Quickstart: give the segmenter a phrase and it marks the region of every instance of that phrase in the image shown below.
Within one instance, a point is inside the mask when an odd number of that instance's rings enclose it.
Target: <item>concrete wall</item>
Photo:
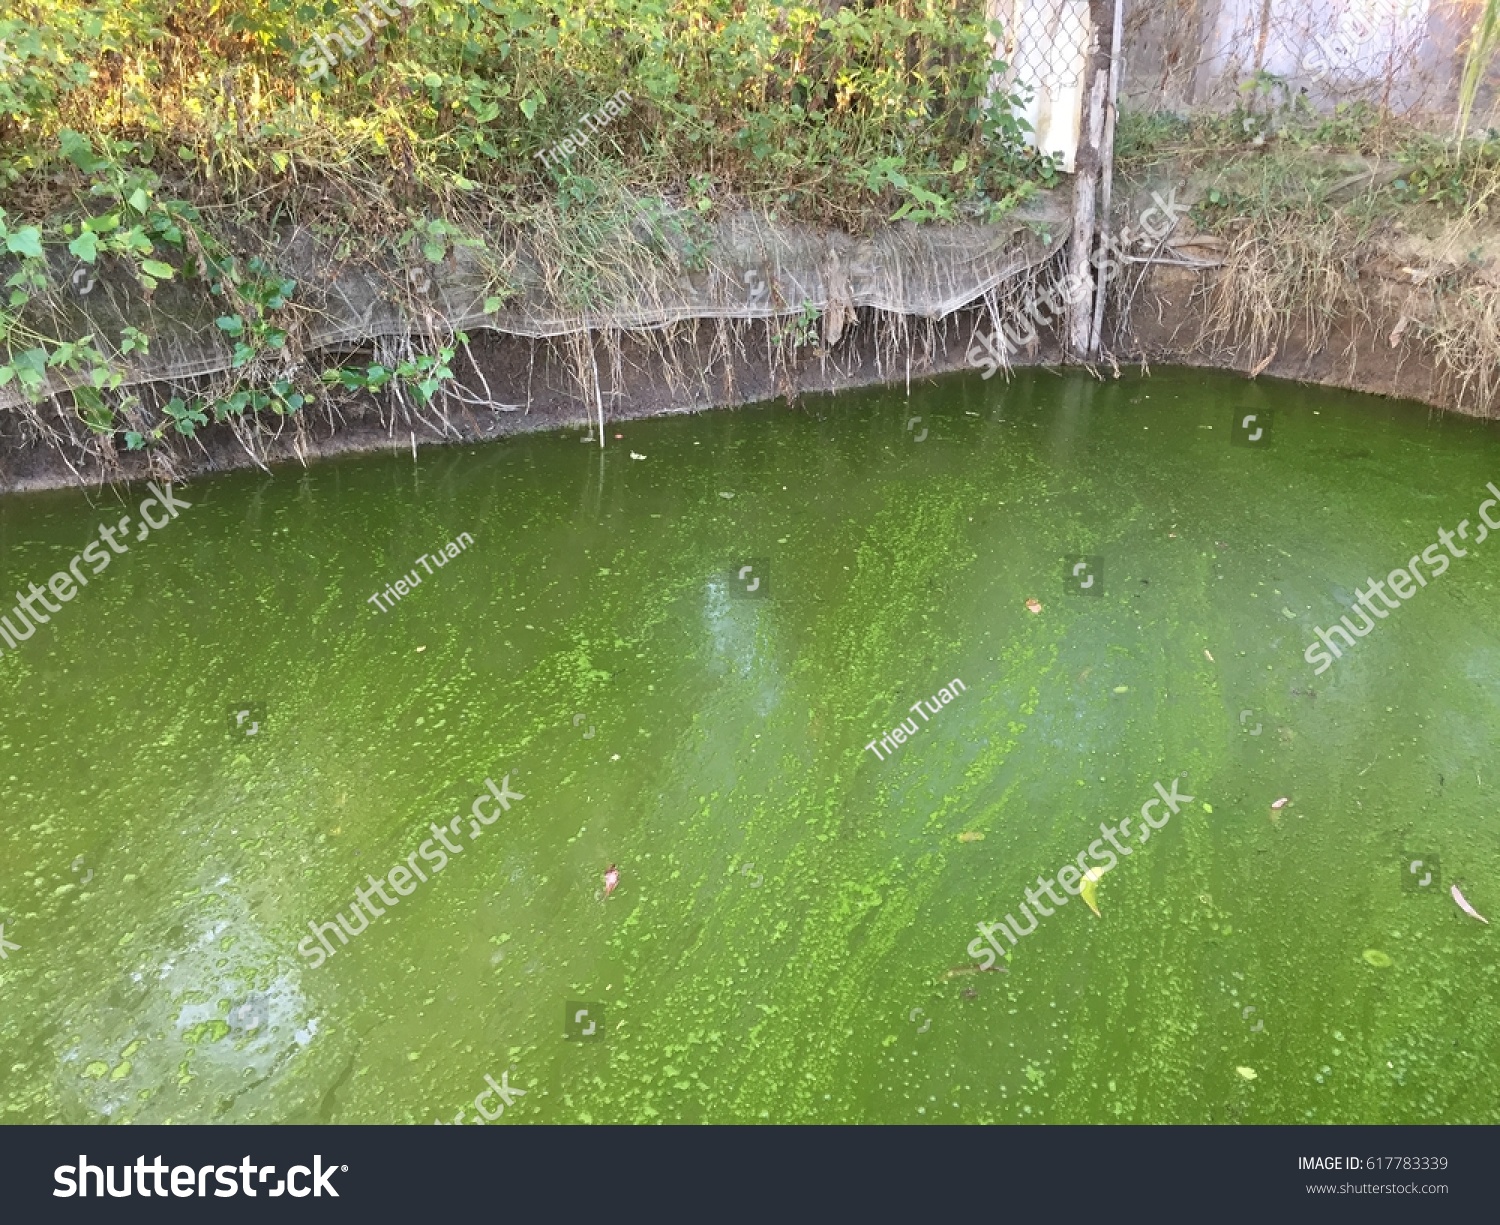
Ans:
[[[1227,110],[1245,96],[1239,87],[1262,71],[1279,78],[1320,112],[1359,98],[1397,113],[1441,119],[1454,115],[1465,46],[1480,4],[1474,0],[1127,0],[1125,99],[1136,108],[1182,110],[1195,105]],[[1492,84],[1480,94],[1475,119],[1486,116],[1494,93]]]

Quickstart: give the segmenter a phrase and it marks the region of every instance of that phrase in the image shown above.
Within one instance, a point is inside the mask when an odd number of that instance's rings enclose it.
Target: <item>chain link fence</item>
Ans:
[[[1090,18],[1088,0],[1010,0],[1003,6],[1001,19],[1008,33],[1005,58],[1010,65],[1014,79],[1037,91],[1055,94],[1081,86],[1084,64],[1083,50],[1087,44]]]
[[[1064,171],[1072,171],[1082,108],[1085,70],[1091,38],[1089,0],[991,0],[989,15],[1000,22],[1005,32],[998,52],[1009,68],[997,84],[1004,92],[1022,97],[1021,115],[1031,125],[1035,147],[1061,157]]]

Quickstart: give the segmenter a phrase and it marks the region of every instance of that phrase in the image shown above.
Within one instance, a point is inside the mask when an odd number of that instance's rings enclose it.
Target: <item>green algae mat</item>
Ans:
[[[1500,432],[1402,403],[1192,371],[1106,381],[1032,371],[1005,382],[965,374],[915,388],[612,427],[607,450],[568,434],[115,491],[27,496],[1,501],[0,1121],[9,1122],[1221,1122],[1499,1122],[1500,918],[1498,541],[1483,542],[1500,478]]]

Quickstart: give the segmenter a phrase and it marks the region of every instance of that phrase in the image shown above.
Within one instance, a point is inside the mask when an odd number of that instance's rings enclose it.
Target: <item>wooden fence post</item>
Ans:
[[[1090,53],[1085,71],[1087,86],[1075,167],[1073,205],[1068,268],[1070,286],[1094,285],[1090,270],[1096,231],[1096,206],[1105,122],[1106,101],[1110,80],[1110,44],[1105,32],[1113,28],[1113,0],[1090,0]],[[1065,322],[1064,356],[1068,362],[1083,362],[1091,359],[1094,293],[1070,294]]]

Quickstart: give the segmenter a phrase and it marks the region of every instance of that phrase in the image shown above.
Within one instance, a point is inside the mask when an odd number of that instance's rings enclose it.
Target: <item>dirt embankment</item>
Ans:
[[[1229,158],[1217,165],[1157,169],[1150,178],[1181,182],[1181,195],[1195,203],[1190,219],[1169,243],[1168,258],[1126,279],[1113,298],[1118,314],[1111,346],[1118,359],[1212,366],[1416,400],[1448,412],[1493,417],[1500,380],[1500,228],[1487,207],[1500,182],[1483,164],[1445,180],[1449,193],[1434,200],[1420,168],[1405,160],[1311,151]]]
[[[889,309],[879,294],[855,292],[852,286],[900,283],[900,269],[862,265],[858,256],[823,264],[800,314],[726,311],[648,329],[612,328],[541,338],[478,328],[452,366],[458,397],[412,411],[361,393],[283,419],[274,433],[213,425],[154,449],[73,455],[53,437],[9,427],[0,441],[0,492],[165,476],[177,479],[256,464],[302,462],[333,455],[495,439],[536,430],[578,428],[613,444],[611,423],[875,384],[896,384],[975,366],[973,340],[1001,325],[1011,337],[1030,334],[1032,307],[1061,269],[1052,234],[1066,201],[1061,194],[1014,231],[980,272],[981,300],[933,319]],[[1299,219],[1280,212],[1233,217],[1206,211],[1208,175],[1160,167],[1117,194],[1116,233],[1167,191],[1196,206],[1165,242],[1135,248],[1111,283],[1100,378],[1125,365],[1186,364],[1236,370],[1413,399],[1447,411],[1491,416],[1500,374],[1500,227],[1434,210],[1360,214],[1357,225],[1334,206]],[[1388,185],[1400,168],[1343,159],[1326,167],[1323,203],[1338,205]],[[1059,363],[1058,335],[1043,313],[1035,338],[1012,357],[1016,365]],[[771,306],[790,304],[777,290]]]

